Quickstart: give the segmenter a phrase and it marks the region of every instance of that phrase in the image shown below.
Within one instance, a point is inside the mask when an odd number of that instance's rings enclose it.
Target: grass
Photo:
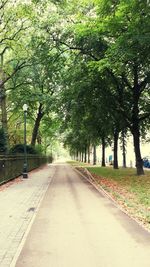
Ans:
[[[112,198],[120,205],[132,216],[138,220],[150,230],[150,171],[145,171],[145,175],[139,176],[136,175],[136,170],[133,168],[120,168],[116,170],[111,167],[100,167],[90,166],[90,164],[80,163],[75,161],[69,163],[73,165],[73,166],[78,167],[83,167],[88,169],[93,175],[95,182],[111,195]]]
[[[105,190],[109,192],[114,199],[121,205],[134,217],[143,223],[150,230],[150,171],[145,171],[145,175],[139,176],[135,175],[135,169],[131,168],[127,168],[125,169],[121,168],[117,170],[109,167],[103,168],[105,167],[88,167],[88,169],[94,176],[96,183],[102,186]]]
[[[113,182],[117,182],[118,186],[123,187],[129,191],[131,193],[132,193],[137,196],[138,200],[140,204],[144,204],[146,207],[150,207],[150,173],[149,171],[145,171],[145,175],[139,176],[138,177],[135,173],[135,169],[131,168],[127,168],[125,169],[121,168],[117,170],[107,167],[105,168],[101,167],[97,167],[93,168],[94,167],[88,167],[88,170],[92,173],[97,175],[102,178],[107,178],[111,181]]]

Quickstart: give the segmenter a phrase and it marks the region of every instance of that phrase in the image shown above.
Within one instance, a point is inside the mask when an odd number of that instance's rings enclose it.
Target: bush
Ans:
[[[23,155],[24,151],[24,144],[18,144],[14,146],[10,149],[10,153],[14,154],[18,153],[22,153]],[[27,154],[38,154],[38,153],[35,148],[29,145],[26,145]]]
[[[54,159],[53,159],[52,155],[50,155],[47,157],[48,163],[52,163]]]
[[[36,152],[40,155],[41,155],[45,154],[43,153],[43,149],[42,145],[39,145],[39,144],[35,146],[35,148]]]
[[[7,150],[7,139],[6,134],[3,128],[0,128],[0,153],[5,153]]]

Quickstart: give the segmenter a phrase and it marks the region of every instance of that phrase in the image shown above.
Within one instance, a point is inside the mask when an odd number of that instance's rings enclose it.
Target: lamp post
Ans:
[[[25,104],[23,105],[24,117],[24,158],[23,173],[23,178],[28,178],[27,167],[27,156],[26,141],[26,121],[27,111],[28,107],[27,104]]]

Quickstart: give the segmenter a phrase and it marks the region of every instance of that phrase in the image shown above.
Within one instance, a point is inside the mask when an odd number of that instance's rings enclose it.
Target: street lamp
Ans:
[[[23,173],[23,178],[28,178],[27,167],[27,156],[26,141],[26,121],[27,111],[28,107],[27,104],[25,104],[23,105],[24,117],[24,158]]]

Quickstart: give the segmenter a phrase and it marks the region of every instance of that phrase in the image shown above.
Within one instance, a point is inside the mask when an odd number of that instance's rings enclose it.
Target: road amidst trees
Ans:
[[[123,154],[123,164],[126,168],[126,141],[129,135],[132,135],[135,154],[137,174],[142,176],[144,172],[140,145],[142,140],[148,139],[150,126],[150,73],[149,69],[150,57],[149,53],[150,49],[150,5],[146,0],[142,1],[133,0],[127,1],[96,0],[60,1],[35,0],[31,1],[11,0],[2,0],[0,6],[0,82],[1,126],[5,134],[6,141],[3,150],[8,153],[10,148],[19,143],[23,143],[23,116],[22,107],[25,102],[28,106],[27,133],[28,143],[44,153],[48,153],[55,145],[56,139],[60,139],[76,158],[86,162],[90,160],[90,152],[93,147],[94,154],[93,163],[96,164],[96,146],[102,145],[102,166],[105,166],[105,150],[108,145],[113,145],[113,162],[114,168],[118,169],[118,143],[121,139]]]
[[[75,267],[78,266],[89,267],[93,266],[130,267],[149,267],[149,255],[150,237],[147,232],[134,221],[121,211],[105,196],[99,192],[87,181],[77,173],[67,164],[56,164],[50,167],[55,168],[56,172],[50,185],[36,217],[20,255],[15,266],[18,267],[35,266],[40,267],[56,266],[67,267],[71,266]]]

